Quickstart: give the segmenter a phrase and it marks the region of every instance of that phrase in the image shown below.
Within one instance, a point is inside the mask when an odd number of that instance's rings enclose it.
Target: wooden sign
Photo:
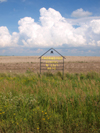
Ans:
[[[64,76],[64,58],[66,58],[59,53],[59,52],[52,48],[50,49],[41,56],[39,57],[40,59],[40,75],[41,73],[41,72],[45,70],[45,71],[49,71],[53,70],[62,71]],[[47,56],[46,55],[50,50],[52,55],[53,53],[53,56]],[[54,56],[55,55],[55,51],[58,55],[59,56]]]

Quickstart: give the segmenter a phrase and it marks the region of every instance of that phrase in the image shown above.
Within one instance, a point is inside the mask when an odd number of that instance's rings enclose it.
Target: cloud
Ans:
[[[9,46],[11,42],[11,35],[10,35],[8,30],[7,27],[2,26],[1,28],[0,26],[0,45],[3,46]]]
[[[8,0],[0,0],[0,4],[2,2],[6,2]]]
[[[100,34],[100,19],[98,20],[92,20],[90,24],[91,24],[92,29],[95,34]]]
[[[78,9],[72,12],[71,16],[74,17],[78,18],[90,16],[93,14],[91,12],[85,11],[81,8],[79,9]]]
[[[18,33],[14,32],[13,33],[11,36],[7,28],[8,27],[3,26],[1,27],[0,28],[0,45],[1,47],[10,46],[16,46],[18,39]]]
[[[100,46],[100,40],[98,41],[97,42],[97,46]]]
[[[33,21],[35,20],[29,17],[26,17],[20,20],[19,19],[18,25],[19,23],[19,29],[20,37],[23,38],[24,35],[24,39],[22,39],[22,42],[23,42],[25,46],[45,46],[43,47],[48,46],[48,47],[55,46],[62,46],[63,44],[74,45],[84,45],[86,40],[85,39],[81,34],[77,33],[77,32],[73,26],[67,22],[65,18],[61,16],[61,14],[57,11],[51,8],[50,7],[47,11],[45,8],[41,8],[40,11],[40,19],[41,25],[40,25]]]
[[[96,45],[95,40],[91,40],[93,41],[89,42],[89,45],[94,46]]]
[[[42,8],[40,10],[40,15],[39,22],[35,22],[33,18],[29,17],[25,17],[19,20],[18,23],[19,27],[18,25],[19,32],[13,32],[11,35],[8,30],[7,27],[0,27],[0,46],[3,47],[27,47],[36,48],[41,47],[39,48],[48,47],[72,47],[72,46],[76,47],[93,46],[97,46],[100,39],[99,37],[100,35],[100,17],[97,18],[93,17],[86,17],[89,19],[84,18],[74,19],[67,19],[63,17],[62,16],[59,12],[51,8],[48,9]],[[78,25],[78,27],[74,28],[76,27],[73,25]]]

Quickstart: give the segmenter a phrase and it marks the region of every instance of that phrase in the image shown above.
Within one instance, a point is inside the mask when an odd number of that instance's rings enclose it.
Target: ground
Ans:
[[[9,72],[13,73],[11,72],[18,73],[23,73],[27,71],[31,71],[37,73],[35,72],[40,72],[40,60],[38,56],[0,56],[0,72]],[[100,57],[91,57],[83,56],[85,57],[77,56],[65,56],[66,59],[64,61],[64,71],[67,72],[74,73],[89,72],[91,71],[100,72]]]

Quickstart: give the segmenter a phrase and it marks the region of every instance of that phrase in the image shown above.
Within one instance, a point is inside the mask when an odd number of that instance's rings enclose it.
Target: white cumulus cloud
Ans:
[[[84,11],[81,7],[80,9],[78,9],[72,12],[71,16],[74,17],[78,18],[85,17],[92,15],[92,13],[88,11]]]
[[[1,47],[12,46],[16,46],[17,42],[19,37],[18,38],[18,33],[14,32],[11,36],[10,34],[7,28],[8,27],[3,26],[1,27],[0,28],[0,45]]]
[[[19,23],[19,29],[20,37],[23,38],[24,35],[24,39],[22,39],[22,41],[26,46],[62,46],[63,44],[76,45],[84,45],[86,40],[85,41],[84,35],[83,37],[81,33],[82,32],[78,33],[77,32],[70,23],[67,22],[65,18],[61,16],[61,14],[57,11],[51,8],[50,7],[47,11],[45,8],[41,8],[40,11],[40,20],[41,24],[40,25],[33,21],[35,20],[29,17],[26,17],[20,20],[19,19],[18,25]]]
[[[100,19],[88,19],[88,21],[84,21],[86,20],[82,18],[82,22],[81,19],[78,27],[73,26],[73,23],[78,23],[79,19],[76,19],[76,22],[75,21],[75,19],[71,19],[71,21],[61,16],[60,12],[59,12],[51,8],[48,9],[42,8],[40,10],[40,15],[39,22],[35,22],[35,21],[33,18],[29,17],[25,17],[19,20],[18,23],[19,27],[18,25],[19,32],[13,32],[11,35],[8,30],[7,27],[0,27],[0,46],[3,47],[9,46],[32,47],[52,47],[67,46],[80,46],[89,45],[94,46],[99,45],[97,41],[100,40],[99,35],[100,37]]]
[[[98,20],[92,20],[91,22],[91,26],[94,33],[99,34],[100,34],[100,19]]]
[[[11,36],[7,28],[7,27],[2,26],[1,28],[0,26],[0,45],[4,47],[5,46],[9,46],[11,42]]]

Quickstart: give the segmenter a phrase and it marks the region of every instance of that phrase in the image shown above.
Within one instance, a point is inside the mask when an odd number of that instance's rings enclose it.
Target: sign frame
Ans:
[[[64,59],[66,59],[66,58],[53,48],[50,49],[43,54],[39,57],[40,61],[40,75],[42,71],[43,70],[50,70],[48,69],[52,70],[62,70],[63,75],[64,77]],[[47,53],[52,50],[55,51],[59,56],[52,57],[52,56],[46,57],[43,55],[47,55],[45,54]],[[62,62],[58,62],[53,60],[62,60]],[[45,60],[47,62],[42,62],[42,60]],[[43,68],[44,67],[48,68],[47,69],[43,69]],[[59,64],[63,66],[61,66],[57,65]],[[44,64],[46,66],[43,66]],[[50,67],[53,66],[55,67]],[[49,64],[49,68],[48,66]],[[44,58],[43,59],[43,57],[44,57]],[[54,61],[51,61],[52,60]]]

